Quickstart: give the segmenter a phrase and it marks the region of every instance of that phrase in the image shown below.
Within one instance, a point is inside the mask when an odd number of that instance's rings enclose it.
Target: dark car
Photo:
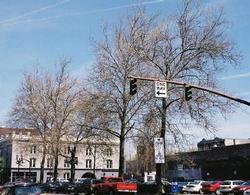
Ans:
[[[67,182],[66,184],[67,188],[66,192],[69,193],[73,193],[78,194],[78,185],[80,185],[74,182]]]
[[[140,194],[154,194],[158,193],[158,189],[157,185],[155,181],[148,181],[150,182],[138,183],[137,186],[137,193]],[[162,182],[162,189],[161,191],[166,194],[172,193],[171,192],[172,184],[169,182],[165,180],[163,181]]]
[[[235,195],[242,195],[245,191],[250,189],[250,181],[247,181],[245,182],[239,186],[238,186],[234,188],[232,189],[234,190],[232,190]]]
[[[67,191],[68,185],[67,187],[67,182],[61,182],[58,181],[54,182],[47,182],[44,186],[45,191],[48,192],[64,193],[68,192]]]
[[[101,180],[97,179],[89,178],[87,178],[78,183],[77,188],[77,192],[80,193],[84,193],[88,195],[88,194],[92,194],[93,193],[93,189],[95,185],[101,182]]]
[[[39,194],[40,195],[44,194],[44,190],[39,184],[27,183],[17,183],[19,184],[5,186],[1,194],[4,195],[35,195]]]

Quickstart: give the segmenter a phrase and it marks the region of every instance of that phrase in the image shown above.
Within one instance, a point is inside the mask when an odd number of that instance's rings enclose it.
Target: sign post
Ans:
[[[168,97],[167,96],[167,82],[163,81],[155,81],[155,97],[164,98]]]

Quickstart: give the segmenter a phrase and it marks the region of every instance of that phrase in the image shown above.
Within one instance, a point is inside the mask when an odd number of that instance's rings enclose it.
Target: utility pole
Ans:
[[[192,88],[204,91],[235,101],[245,105],[250,106],[250,102],[247,101],[221,92],[213,89],[211,89],[204,87],[183,82],[168,80],[161,80],[154,78],[150,78],[133,76],[129,76],[128,78],[133,80],[130,82],[140,80],[151,81],[155,81],[164,82],[176,85],[179,85],[184,87],[184,93],[185,101],[188,101],[192,99],[192,92],[191,90]],[[166,99],[166,98],[162,98],[162,112],[161,119],[162,117],[161,126],[161,131],[160,138],[164,138],[164,153],[165,151],[165,143],[166,123],[167,104]],[[162,170],[162,164],[158,163],[157,165],[156,163],[156,181],[158,189],[158,194],[162,194],[162,184],[161,180]],[[130,84],[130,90],[131,88],[131,82]]]

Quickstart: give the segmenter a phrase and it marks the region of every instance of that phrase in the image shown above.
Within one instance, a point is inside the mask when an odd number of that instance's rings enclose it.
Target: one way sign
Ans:
[[[155,97],[166,98],[167,96],[167,83],[163,81],[155,81]]]

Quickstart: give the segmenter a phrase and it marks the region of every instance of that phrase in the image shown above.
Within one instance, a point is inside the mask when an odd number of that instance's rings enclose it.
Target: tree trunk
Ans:
[[[123,134],[121,134],[120,139],[120,146],[119,161],[119,177],[123,177],[124,171],[124,160],[125,162],[124,154],[124,150],[125,140],[123,136]]]
[[[72,151],[71,149],[71,182],[73,182],[75,178],[75,166],[76,162],[75,161],[76,147],[74,147]]]
[[[96,170],[96,145],[94,145],[94,157],[93,155],[94,163],[93,167],[94,165],[93,169],[93,172],[95,176]]]
[[[57,179],[58,171],[57,173],[58,169],[58,149],[57,147],[55,154],[55,159],[54,170],[54,174],[53,177],[54,175],[53,179],[54,183]]]
[[[46,154],[46,151],[44,150],[46,150],[44,146],[43,148],[43,152],[41,164],[40,169],[40,183],[43,183],[44,177],[44,166]]]

